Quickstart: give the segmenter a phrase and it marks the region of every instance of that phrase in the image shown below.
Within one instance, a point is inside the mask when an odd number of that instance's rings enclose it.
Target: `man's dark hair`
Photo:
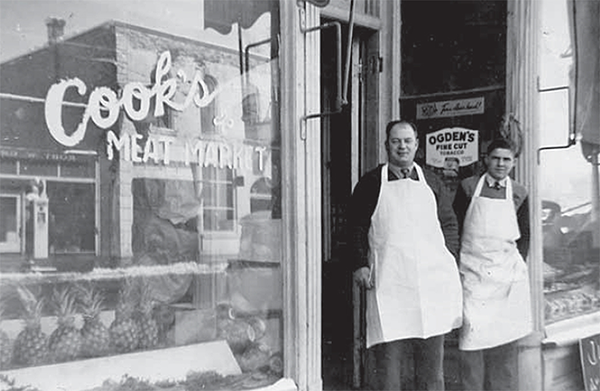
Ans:
[[[503,138],[493,140],[488,146],[487,149],[487,154],[489,155],[496,149],[503,149],[510,150],[515,157],[516,157],[517,153],[517,146],[512,140]]]
[[[418,138],[418,134],[416,125],[413,122],[405,120],[393,120],[395,121],[390,121],[386,126],[386,141],[389,140],[390,132],[394,126],[402,124],[410,126],[413,130],[415,135],[415,138]]]

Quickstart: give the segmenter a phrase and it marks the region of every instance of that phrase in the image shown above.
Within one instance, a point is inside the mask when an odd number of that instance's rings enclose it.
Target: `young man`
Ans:
[[[376,390],[401,390],[403,379],[412,376],[402,373],[406,358],[414,359],[416,384],[414,390],[444,390],[443,353],[444,334],[461,325],[462,299],[459,274],[454,255],[458,244],[457,223],[451,205],[452,200],[445,197],[443,184],[435,175],[424,171],[413,161],[418,147],[417,133],[414,125],[405,121],[394,121],[387,124],[385,145],[388,155],[388,164],[381,165],[362,177],[353,192],[348,211],[350,251],[356,281],[367,289],[366,318],[367,323],[366,338],[369,357],[366,376],[370,388]]]
[[[453,206],[457,216],[461,233],[460,270],[463,286],[463,326],[460,331],[459,346],[461,353],[461,374],[464,390],[517,390],[517,340],[529,334],[532,328],[528,271],[524,260],[529,248],[529,230],[528,199],[526,189],[508,176],[515,164],[516,147],[510,140],[498,139],[489,144],[486,159],[487,171],[482,177],[473,177],[463,180],[457,190]]]

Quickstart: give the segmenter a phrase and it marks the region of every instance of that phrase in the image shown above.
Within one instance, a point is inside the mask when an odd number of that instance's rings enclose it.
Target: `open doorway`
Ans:
[[[324,117],[321,122],[322,226],[322,370],[325,390],[345,390],[353,388],[356,382],[353,347],[354,336],[353,321],[352,272],[346,251],[346,210],[353,188],[361,175],[376,164],[378,122],[377,95],[378,72],[378,55],[376,34],[370,31],[355,28],[353,35],[347,98],[348,104],[343,106],[341,113]],[[335,52],[337,48],[336,36],[333,31],[324,30],[321,35],[321,105],[324,112],[333,111],[336,97],[337,68]],[[342,60],[346,59],[348,36],[348,26],[342,25]]]

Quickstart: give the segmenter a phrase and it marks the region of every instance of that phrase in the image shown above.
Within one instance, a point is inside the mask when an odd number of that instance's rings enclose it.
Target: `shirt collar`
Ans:
[[[388,164],[388,169],[393,172],[396,176],[398,178],[403,178],[403,174],[402,173],[401,168],[391,165],[393,164]],[[414,169],[414,163],[408,168],[409,170],[409,177],[411,176]]]
[[[499,186],[502,187],[506,187],[506,182],[507,184],[508,177],[506,177],[499,181],[494,178],[488,174],[486,172],[486,181],[489,187],[494,187],[495,183],[498,182]]]

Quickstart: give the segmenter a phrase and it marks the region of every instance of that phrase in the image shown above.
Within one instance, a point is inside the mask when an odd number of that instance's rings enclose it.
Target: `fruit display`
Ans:
[[[100,314],[103,309],[104,298],[100,291],[96,290],[90,285],[78,285],[77,288],[79,298],[78,302],[83,318],[84,323],[81,330],[82,338],[81,355],[84,357],[98,357],[108,354],[110,347],[110,336],[109,331],[100,318]]]
[[[7,317],[2,318],[2,302],[0,302],[0,370],[19,370],[24,367],[64,363],[92,358],[107,357],[124,354],[221,340],[226,341],[231,355],[229,359],[235,359],[242,372],[247,375],[280,376],[281,368],[278,321],[276,316],[266,312],[251,312],[238,309],[225,299],[214,307],[199,307],[192,299],[195,292],[190,290],[186,301],[174,303],[158,301],[152,284],[145,274],[101,280],[80,278],[70,282],[65,280],[37,283],[32,279],[6,286]],[[213,332],[204,339],[186,340],[181,337],[209,328]]]
[[[138,323],[134,318],[134,312],[135,304],[137,300],[135,296],[136,292],[133,279],[127,278],[124,282],[121,288],[115,311],[115,318],[109,328],[109,332],[111,340],[111,347],[118,353],[125,353],[134,351],[139,345],[139,341],[140,329]]]
[[[68,287],[63,287],[59,288],[55,288],[53,292],[53,299],[52,303],[57,317],[57,328],[50,334],[48,346],[52,361],[59,362],[74,360],[79,356],[82,343],[82,338],[80,330],[75,325],[75,314],[76,304],[75,297],[72,290]]]
[[[135,316],[139,329],[139,349],[150,349],[155,348],[158,344],[159,328],[156,320],[154,317],[154,312],[155,302],[152,295],[151,286],[144,280],[140,280],[138,286],[138,302],[136,307]]]
[[[0,370],[4,369],[8,367],[12,359],[12,344],[7,334],[0,328]],[[4,319],[5,305],[3,301],[0,301],[0,323]]]
[[[17,336],[14,343],[13,357],[14,363],[31,366],[46,363],[48,352],[48,337],[41,329],[41,317],[45,302],[44,298],[37,298],[26,286],[17,286],[17,292],[23,307],[23,318],[25,323],[24,328]]]

